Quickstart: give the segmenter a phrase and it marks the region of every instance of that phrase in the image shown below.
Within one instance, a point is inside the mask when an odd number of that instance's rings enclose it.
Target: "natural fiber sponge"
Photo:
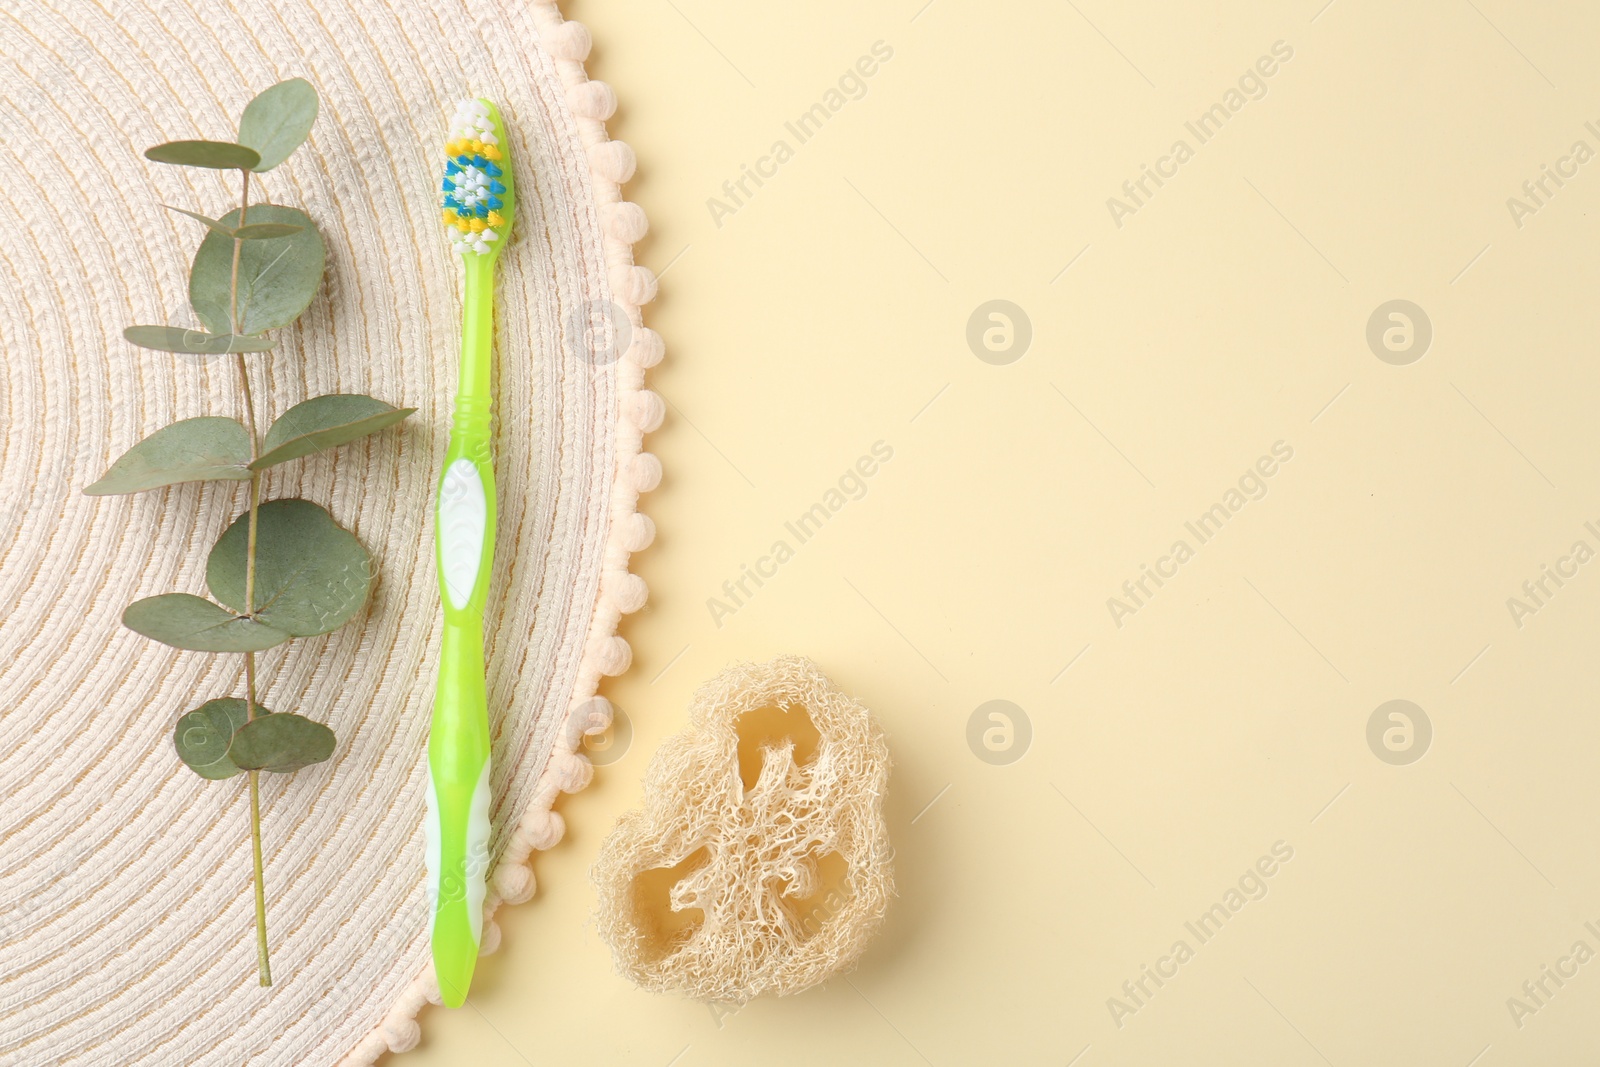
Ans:
[[[646,771],[643,808],[626,813],[602,848],[592,874],[599,890],[598,926],[622,972],[645,989],[740,1004],[762,993],[797,993],[852,965],[880,926],[893,889],[892,854],[882,808],[890,762],[884,736],[865,708],[843,693],[807,658],[781,657],[763,665],[736,664],[702,687],[692,700],[689,730],[663,743]]]

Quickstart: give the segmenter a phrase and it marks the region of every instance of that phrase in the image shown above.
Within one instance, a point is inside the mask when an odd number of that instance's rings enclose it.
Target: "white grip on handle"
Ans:
[[[481,943],[482,908],[486,890],[486,878],[489,856],[490,821],[489,814],[490,788],[490,763],[486,760],[472,795],[466,829],[464,891],[474,943]],[[425,828],[427,884],[429,906],[429,938],[432,939],[440,901],[442,856],[442,832],[436,783],[430,766],[426,804]]]

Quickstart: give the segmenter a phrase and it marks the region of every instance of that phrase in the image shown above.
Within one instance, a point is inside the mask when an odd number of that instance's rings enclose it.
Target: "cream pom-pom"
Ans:
[[[634,425],[643,433],[652,433],[660,427],[665,418],[666,408],[663,398],[652,390],[642,389],[632,395],[628,400],[626,406]]]
[[[614,717],[614,707],[608,699],[598,694],[585,700],[572,709],[570,713],[573,726],[578,735],[594,736],[604,733],[610,726]]]
[[[568,97],[569,104],[576,115],[600,121],[605,121],[613,116],[618,106],[617,96],[611,86],[604,81],[590,80],[573,87],[569,90]]]
[[[632,341],[627,352],[628,358],[636,364],[647,369],[656,366],[664,356],[665,345],[659,334],[647,327],[637,327],[632,332]]]
[[[519,904],[531,898],[536,888],[536,882],[532,871],[529,866],[523,863],[502,863],[496,870],[494,878],[494,887],[504,901],[509,904]]]
[[[617,584],[615,592],[615,602],[622,613],[631,614],[643,608],[648,599],[648,585],[642,577],[629,573],[623,575]]]
[[[614,677],[626,672],[632,660],[632,650],[626,639],[619,636],[612,636],[599,640],[593,648],[601,674]]]
[[[391,1052],[402,1053],[411,1050],[419,1044],[421,1037],[421,1028],[415,1019],[402,1014],[395,1014],[386,1018],[382,1025],[382,1034]]]
[[[624,527],[621,533],[623,547],[630,553],[640,552],[649,547],[654,541],[656,530],[653,520],[646,514],[636,512],[624,519]]]
[[[648,221],[644,211],[638,204],[628,201],[618,201],[603,206],[600,211],[601,219],[609,234],[618,240],[630,245],[640,241],[648,232]]]
[[[587,756],[579,753],[568,753],[563,756],[552,757],[556,762],[557,774],[555,780],[558,787],[562,792],[570,794],[582,791],[593,780],[594,768]]]
[[[559,813],[549,810],[531,814],[523,824],[522,833],[530,848],[536,850],[546,850],[558,843],[564,835],[565,829],[564,819]]]
[[[635,265],[612,268],[610,280],[614,290],[619,298],[628,304],[639,306],[652,302],[658,294],[658,281],[656,275],[647,267]]]
[[[663,475],[662,465],[658,457],[651,453],[642,452],[632,458],[628,465],[629,476],[632,487],[640,493],[650,492],[659,486]]]
[[[635,172],[637,160],[633,149],[623,141],[609,140],[592,146],[587,150],[591,166],[598,175],[619,185],[628,181]]]
[[[542,42],[550,54],[557,58],[580,62],[586,59],[592,47],[592,37],[586,26],[581,23],[568,20],[550,30]]]

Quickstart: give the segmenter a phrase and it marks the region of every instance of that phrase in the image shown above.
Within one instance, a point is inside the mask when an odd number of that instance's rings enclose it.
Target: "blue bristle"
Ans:
[[[459,172],[460,168],[456,162],[452,160],[447,160],[446,167],[446,174],[454,174]]]
[[[471,160],[473,164],[481,168],[487,166],[487,161],[485,157],[481,155],[474,155]]]
[[[448,210],[460,211],[460,204],[452,197],[446,197],[443,202],[444,208]]]
[[[490,192],[497,195],[502,194],[506,191],[506,187],[502,183],[496,182],[491,182],[489,186]]]
[[[493,197],[489,197],[486,203],[486,207],[491,210],[499,210],[502,206],[502,202],[499,198]]]
[[[478,218],[486,218],[490,209],[487,205],[480,204],[476,209],[475,213]]]
[[[453,180],[447,177],[442,181],[442,191],[447,192],[447,193],[453,191],[454,185]]]
[[[484,170],[489,177],[500,177],[504,172],[496,165],[492,163],[486,163]]]
[[[470,156],[463,154],[456,157],[456,162],[463,166],[470,165],[472,161]]]

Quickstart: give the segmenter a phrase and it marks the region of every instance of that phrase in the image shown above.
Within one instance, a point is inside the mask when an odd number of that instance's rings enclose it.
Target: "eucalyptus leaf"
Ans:
[[[229,758],[228,751],[236,732],[249,722],[247,702],[239,698],[218,698],[210,701],[180,717],[174,727],[173,742],[180,759],[201,777],[213,780],[227,779],[244,771]],[[257,703],[256,710],[258,718],[273,714],[270,710]]]
[[[259,336],[236,335],[227,333],[215,334],[199,330],[159,325],[139,325],[125,328],[123,337],[131,343],[144,348],[160,351],[188,354],[209,355],[243,352],[258,352],[270,350],[275,342],[270,338]]]
[[[168,209],[185,215],[202,223],[215,232],[229,239],[250,240],[272,239],[299,233],[304,227],[296,225],[277,223],[252,223],[235,229],[205,215],[170,205],[161,205]]]
[[[297,225],[274,223],[265,223],[257,224],[251,223],[232,231],[232,236],[240,240],[259,240],[274,239],[292,235],[301,232],[304,228]]]
[[[290,639],[291,634],[267,624],[239,616],[203,598],[189,594],[173,593],[136,601],[125,610],[122,620],[125,626],[149,638],[180,649],[214,652],[253,652],[276,646]]]
[[[241,248],[239,271],[239,333],[256,334],[292,323],[309,305],[321,283],[326,257],[325,245],[312,220],[301,210],[263,203],[249,208],[246,224],[286,224],[302,227],[299,231],[281,240],[246,242]],[[225,334],[231,331],[230,294],[234,241],[214,231],[203,240],[193,262],[189,284],[190,300],[201,321],[214,334]],[[240,223],[237,208],[218,221],[231,229]]]
[[[203,140],[182,140],[161,144],[146,150],[145,157],[159,163],[214,169],[247,169],[258,168],[262,156],[253,148],[234,143]]]
[[[102,478],[83,491],[92,496],[130,494],[186,482],[213,480],[242,481],[250,478],[250,444],[248,432],[237,420],[224,417],[200,417],[178,421],[158,431],[137,444],[116,461]]]
[[[263,454],[249,467],[257,471],[298,458],[339,446],[380,431],[403,420],[417,409],[413,408],[397,409],[386,403],[363,395],[332,394],[309,399],[291,408],[272,425],[265,438]]]
[[[329,633],[349,620],[364,604],[371,586],[372,560],[355,536],[339,526],[325,509],[308,501],[288,498],[259,505],[254,592],[255,620],[297,638]],[[240,517],[219,539],[208,558],[207,582],[216,599],[242,615],[247,614],[245,602],[248,532],[248,515]]]
[[[308,765],[324,761],[330,757],[336,744],[335,734],[327,726],[293,713],[280,713],[247,722],[234,733],[225,758],[241,769],[287,773]]]
[[[319,105],[318,94],[309,82],[300,77],[278,83],[259,94],[244,109],[239,128],[239,142],[258,151],[260,159],[252,168],[258,172],[268,172],[282,162],[305,141],[317,116]]]
[[[170,205],[161,205],[168,209],[190,217],[202,223],[212,230],[233,237],[233,231],[216,220],[202,214]]]

